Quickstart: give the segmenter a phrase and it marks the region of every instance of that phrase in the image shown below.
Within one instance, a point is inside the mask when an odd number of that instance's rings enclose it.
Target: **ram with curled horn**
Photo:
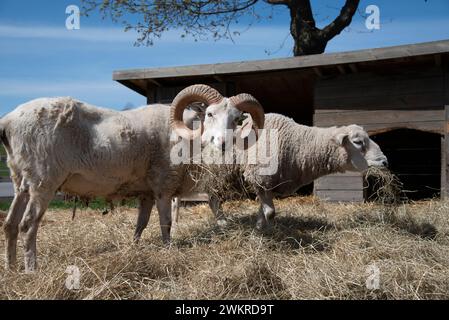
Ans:
[[[238,124],[238,120],[241,119],[242,113],[246,113],[250,114],[252,121],[252,127],[257,131],[257,129],[263,129],[264,123],[264,112],[262,106],[252,95],[243,93],[229,98],[224,97],[216,90],[206,85],[193,85],[182,90],[175,98],[172,104],[170,119],[170,123],[174,131],[183,138],[191,140],[200,136],[203,144],[210,142],[218,148],[223,149],[226,143],[233,143],[227,140],[226,130],[235,130]],[[194,130],[188,127],[183,120],[183,112],[190,104],[195,102],[203,102],[206,106],[204,119],[198,129]]]
[[[170,117],[170,124],[173,131],[179,136],[187,140],[201,139],[202,147],[210,147],[219,153],[229,150],[226,146],[232,146],[235,142],[234,138],[238,137],[243,141],[253,131],[256,141],[259,137],[258,130],[264,128],[265,114],[262,106],[251,94],[243,93],[228,98],[223,96],[216,90],[208,85],[199,84],[185,88],[173,100]],[[187,177],[183,184],[185,190],[195,185],[193,193],[200,192],[209,192],[209,204],[220,224],[223,220],[220,202],[217,198],[218,192],[211,192],[211,189],[221,189],[225,188],[217,178],[222,175],[216,173],[222,172],[226,179],[232,179],[238,176],[239,166],[235,165],[231,166],[221,165],[210,166],[204,171],[204,163],[189,168]],[[193,129],[193,124],[186,121],[186,111],[192,103],[201,103],[205,106],[197,129]],[[176,204],[173,208],[173,218],[176,222],[178,209]],[[242,123],[243,115],[249,115]],[[251,143],[248,141],[243,147],[248,147]],[[210,172],[215,178],[212,182]],[[190,192],[183,191],[179,194],[185,194]],[[175,203],[180,202],[176,198]],[[210,182],[214,186],[208,185]],[[192,177],[193,173],[197,176]],[[193,179],[196,182],[189,181]]]

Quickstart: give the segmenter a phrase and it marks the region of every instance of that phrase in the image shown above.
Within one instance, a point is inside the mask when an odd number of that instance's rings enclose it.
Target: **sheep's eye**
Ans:
[[[363,141],[359,140],[354,140],[356,141],[353,141],[356,145],[361,146],[363,145]]]
[[[208,112],[207,115],[207,117],[212,117],[213,116],[212,113]]]

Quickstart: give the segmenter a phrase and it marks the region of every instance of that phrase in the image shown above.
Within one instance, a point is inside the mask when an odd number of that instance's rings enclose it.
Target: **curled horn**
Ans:
[[[202,131],[202,126],[196,130],[192,130],[185,125],[183,121],[183,112],[187,106],[194,102],[201,102],[207,105],[219,103],[223,100],[223,96],[218,91],[211,87],[203,84],[196,85],[193,85],[186,88],[179,92],[173,101],[170,114],[170,126],[178,135],[185,139],[191,140],[201,135]]]
[[[231,102],[236,108],[245,113],[249,113],[251,116],[253,121],[253,125],[255,128],[257,134],[257,129],[263,129],[264,125],[264,112],[263,108],[259,102],[250,94],[243,93],[232,97],[230,99]]]

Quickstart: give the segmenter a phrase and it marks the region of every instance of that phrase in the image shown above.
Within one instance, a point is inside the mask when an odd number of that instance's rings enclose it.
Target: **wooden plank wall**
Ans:
[[[351,110],[360,110],[363,102],[363,109],[380,110],[403,109],[409,110],[413,109],[417,110],[431,106],[441,106],[441,101],[444,100],[444,93],[443,72],[441,68],[435,67],[429,67],[416,70],[407,70],[399,69],[376,72],[368,72],[337,75],[327,79],[321,79],[317,85],[315,90],[316,96],[315,105],[317,112],[333,112],[332,109]]]
[[[315,113],[314,118],[315,125],[322,126],[328,126],[354,124],[362,125],[370,134],[376,134],[399,128],[404,128],[413,129],[437,133],[441,133],[444,119],[444,110],[440,106],[439,109],[429,107],[429,109],[417,110],[363,110],[365,111],[356,110],[352,112],[344,111],[340,111],[333,113]]]
[[[360,202],[364,200],[363,185],[363,178],[361,174],[356,172],[345,172],[347,173],[342,173],[325,176],[316,180],[314,184],[314,194],[321,199],[328,201],[339,201],[346,202],[344,201]]]
[[[442,134],[445,122],[444,117],[445,85],[443,79],[443,68],[437,67],[428,67],[409,69],[398,68],[391,70],[379,70],[368,72],[336,75],[318,80],[315,88],[314,107],[315,105],[314,125],[319,126],[347,125],[354,123],[361,125],[371,134],[376,134],[399,128],[415,129]],[[315,194],[334,201],[363,201],[363,179],[355,181],[353,176],[331,175],[319,181],[315,189]]]
[[[443,73],[441,68],[428,68],[421,70],[399,70],[395,73],[359,73],[342,75],[327,79],[320,79],[315,89],[315,105],[314,124],[320,126],[344,125],[355,123],[362,125],[370,132],[376,133],[397,128],[408,128],[441,133],[444,116],[443,108],[445,92],[444,88]]]

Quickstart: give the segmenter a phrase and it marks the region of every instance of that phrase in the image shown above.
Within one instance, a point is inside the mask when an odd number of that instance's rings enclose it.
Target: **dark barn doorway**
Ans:
[[[440,195],[441,179],[441,137],[439,134],[410,129],[396,129],[391,131],[371,136],[374,141],[379,144],[389,161],[389,168],[393,173],[397,175],[403,184],[404,194],[408,200],[418,200],[436,197]],[[370,192],[369,188],[367,198],[369,200]]]

